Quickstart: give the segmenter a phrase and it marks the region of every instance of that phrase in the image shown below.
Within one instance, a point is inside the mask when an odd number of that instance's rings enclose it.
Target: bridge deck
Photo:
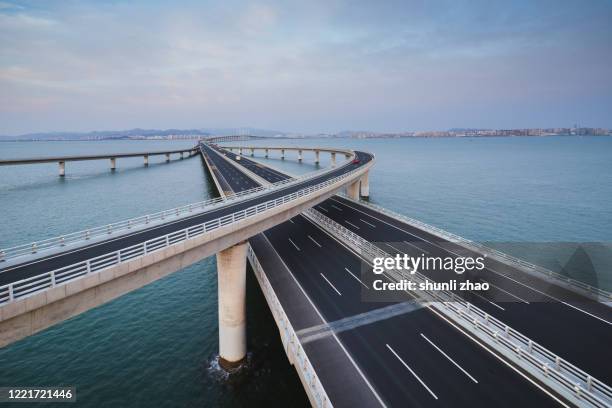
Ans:
[[[318,342],[334,336],[340,341],[346,353],[355,363],[383,404],[391,406],[493,406],[552,406],[557,404],[537,387],[514,371],[430,310],[406,306],[397,314],[390,303],[361,302],[362,284],[347,271],[353,271],[358,276],[363,260],[302,216],[298,216],[261,234],[272,246],[326,322],[323,327],[317,326],[301,329],[302,340],[309,347],[316,347]],[[354,391],[342,385],[342,378],[351,373],[342,371],[342,367],[332,369],[324,385],[330,396]],[[220,172],[235,175],[236,167],[206,148]],[[239,163],[251,168],[261,166],[242,157]],[[338,356],[323,354],[316,357],[323,362]],[[471,376],[468,376],[442,354],[441,350]],[[283,301],[283,306],[291,309],[292,297]],[[238,177],[254,182],[244,174]],[[237,188],[245,181],[234,181]],[[258,175],[265,176],[263,169]]]
[[[42,157],[35,157],[11,159],[6,159],[0,160],[0,165],[11,165],[32,164],[57,162],[78,161],[97,160],[113,158],[142,157],[140,156],[152,156],[170,154],[174,154],[192,152],[196,150],[195,148],[185,148],[187,149],[164,151],[145,152],[125,153],[113,153],[97,155],[84,155],[64,156]]]
[[[465,273],[464,277],[474,281],[488,282],[495,286],[490,291],[467,295],[467,300],[517,330],[599,379],[609,384],[612,380],[612,374],[606,361],[600,357],[606,354],[612,341],[612,320],[609,306],[589,299],[568,289],[537,278],[504,263],[488,258],[486,262],[487,267],[477,275]],[[461,246],[450,242],[431,233],[344,197],[336,196],[317,206],[325,215],[378,246],[391,255],[406,254],[416,257],[424,253],[430,256],[451,257],[480,255]],[[243,158],[238,163],[264,179],[276,180],[285,174],[254,161]],[[455,273],[436,269],[424,274],[431,279],[441,281],[458,278]],[[581,333],[580,347],[576,347],[576,339],[568,334],[568,326],[573,331]],[[220,151],[231,159],[233,155]]]

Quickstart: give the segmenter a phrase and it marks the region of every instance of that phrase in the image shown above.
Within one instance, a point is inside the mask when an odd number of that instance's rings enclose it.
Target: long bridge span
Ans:
[[[611,294],[553,275],[426,225],[359,200],[369,195],[369,172],[375,157],[369,153],[342,149],[236,146],[223,148],[203,142],[197,147],[222,197],[117,223],[0,251],[0,345],[6,345],[144,285],[210,255],[218,254],[220,362],[228,369],[240,363],[246,354],[244,281],[247,257],[274,315],[290,362],[295,366],[313,406],[497,405],[547,405],[611,406],[610,371],[602,359],[611,341],[609,303]],[[372,257],[421,252],[457,256],[486,253],[491,261],[483,274],[474,278],[492,283],[494,289],[489,293],[424,299],[408,294],[408,302],[362,302],[362,294],[372,289],[361,273],[362,266],[372,262]],[[298,151],[298,161],[304,161],[303,151],[313,151],[317,163],[321,152],[332,154],[332,168],[297,178],[247,158],[243,151],[267,153],[273,149]],[[580,340],[589,353],[581,352],[562,330],[569,325],[584,333]],[[349,160],[337,164],[336,154]],[[348,196],[335,195],[345,188]],[[391,273],[389,281],[399,279]],[[432,275],[421,279],[439,279]]]

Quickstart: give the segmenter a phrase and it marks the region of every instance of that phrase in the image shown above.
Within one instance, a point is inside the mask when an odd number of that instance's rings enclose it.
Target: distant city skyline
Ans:
[[[59,1],[49,2],[0,0],[0,136],[44,132],[83,132],[100,129],[229,127],[236,124],[305,134],[330,133],[360,129],[377,133],[460,128],[513,129],[571,127],[576,123],[593,128],[612,129],[612,3],[604,1],[489,1],[475,2],[435,1],[393,1],[376,3],[364,1],[290,2],[186,1],[169,3],[158,1]]]

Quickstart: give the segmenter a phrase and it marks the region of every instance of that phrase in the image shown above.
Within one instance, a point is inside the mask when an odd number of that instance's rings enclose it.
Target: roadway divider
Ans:
[[[468,333],[476,337],[494,351],[560,396],[578,406],[583,406],[603,408],[612,406],[612,388],[515,330],[449,291],[423,291],[416,293],[417,297],[424,305],[445,316],[456,323]],[[376,246],[314,209],[309,209],[302,214],[346,245],[372,265],[374,258],[391,258],[391,256]],[[413,274],[408,274],[404,271],[391,270],[387,272],[389,278],[398,282],[407,279],[419,284],[428,281],[426,277],[417,271]]]
[[[173,245],[225,227],[233,227],[235,224],[275,209],[290,202],[316,194],[320,190],[329,188],[336,184],[341,188],[344,180],[358,177],[372,165],[373,161],[367,166],[361,167],[314,185],[309,186],[284,196],[279,197],[215,219],[148,240],[144,242],[83,261],[66,266],[31,277],[0,286],[0,305],[25,297],[31,294],[87,275]],[[228,228],[228,234],[235,232],[235,228]]]
[[[134,230],[147,228],[156,225],[160,225],[166,222],[184,217],[203,213],[231,203],[249,200],[263,194],[306,181],[339,169],[330,168],[309,173],[299,178],[283,180],[273,184],[258,187],[240,192],[227,197],[219,197],[158,212],[80,231],[30,243],[16,246],[0,250],[0,266],[2,266],[1,262],[22,256],[33,255],[43,251],[55,250],[64,250],[66,246],[88,243],[98,240],[105,240],[110,236],[120,235]]]
[[[561,286],[608,305],[612,300],[612,293],[571,278],[507,254],[479,243],[475,242],[423,222],[392,211],[380,206],[362,200],[356,201],[351,199],[344,194],[343,197],[362,205],[373,209],[383,214],[423,230],[437,236],[450,242],[458,244],[468,249],[512,266],[533,276],[550,281],[550,282]]]

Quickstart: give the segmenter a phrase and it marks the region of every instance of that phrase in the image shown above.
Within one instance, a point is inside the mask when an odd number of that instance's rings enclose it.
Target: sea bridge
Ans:
[[[197,147],[222,197],[114,224],[3,250],[0,266],[0,344],[5,345],[103,303],[211,255],[218,254],[220,355],[222,364],[230,371],[246,354],[244,282],[248,258],[277,323],[289,361],[295,366],[313,406],[493,405],[516,406],[520,404],[551,405],[610,406],[610,370],[603,358],[611,341],[610,294],[567,279],[358,199],[369,194],[369,171],[376,159],[370,153],[341,149],[238,146],[224,147],[202,143]],[[448,256],[488,255],[487,269],[474,278],[492,284],[492,292],[459,297],[452,293],[433,294],[429,303],[416,298],[402,302],[362,302],[362,294],[372,289],[361,275],[361,268],[376,256],[424,253]],[[261,150],[266,157],[271,149],[297,152],[299,161],[304,161],[304,152],[312,152],[317,163],[321,152],[332,155],[332,168],[295,178],[243,155]],[[567,327],[580,332],[581,348],[567,334]],[[417,279],[447,279],[442,270]],[[336,154],[349,160],[337,164]],[[390,274],[390,282],[402,276]],[[346,188],[347,196],[336,194]]]

